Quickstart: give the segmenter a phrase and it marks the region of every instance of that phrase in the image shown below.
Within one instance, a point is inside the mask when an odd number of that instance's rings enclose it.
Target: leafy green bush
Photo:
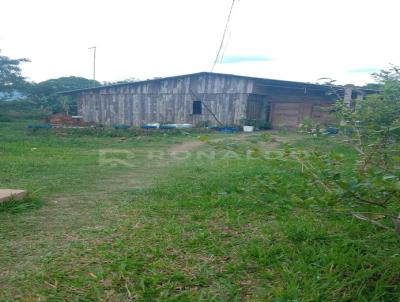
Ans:
[[[348,214],[358,219],[369,222],[379,227],[400,231],[400,150],[399,146],[400,134],[400,70],[394,67],[376,75],[377,80],[382,83],[382,94],[369,96],[366,100],[356,100],[355,108],[350,107],[340,99],[335,106],[334,114],[340,122],[340,133],[339,138],[321,138],[319,128],[306,120],[302,127],[303,132],[311,133],[315,139],[325,141],[319,141],[319,146],[315,148],[310,145],[304,148],[287,144],[284,152],[276,159],[286,161],[294,161],[298,163],[307,182],[308,187],[317,189],[317,195],[313,189],[307,198],[300,194],[294,196],[293,200],[297,206],[319,211],[328,211],[333,213]],[[321,145],[329,145],[332,141],[336,144],[346,144],[354,150],[354,158],[350,158],[328,149],[321,148]],[[258,148],[253,148],[250,155],[262,157]],[[224,146],[224,148],[239,152],[247,152],[231,146]]]
[[[311,183],[320,189],[321,193],[318,199],[325,201],[327,206],[340,207],[339,211],[348,213],[359,219],[367,221],[384,228],[394,228],[400,232],[400,222],[397,216],[400,211],[400,150],[399,146],[400,132],[400,73],[398,69],[394,68],[380,73],[375,76],[383,85],[383,93],[370,96],[365,100],[356,100],[355,108],[351,108],[339,100],[335,106],[335,113],[341,122],[340,129],[343,138],[337,143],[344,143],[352,147],[356,154],[356,159],[350,163],[344,158],[332,153],[315,150],[311,152],[296,148],[288,148],[288,156],[298,162]]]

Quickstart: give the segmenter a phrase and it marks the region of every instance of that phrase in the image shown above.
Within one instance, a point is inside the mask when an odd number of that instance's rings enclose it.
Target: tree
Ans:
[[[81,77],[70,76],[68,77],[59,77],[61,78],[47,80],[36,84],[32,88],[31,93],[35,96],[49,96],[60,92],[74,90],[83,89],[101,85],[99,82]]]
[[[43,108],[46,108],[53,112],[60,112],[76,114],[76,102],[73,97],[60,95],[59,93],[65,91],[84,89],[96,86],[102,86],[99,82],[81,77],[69,76],[71,77],[64,77],[48,80],[32,85],[29,94],[36,104]]]
[[[359,103],[356,109],[357,118],[363,121],[364,125],[375,129],[375,130],[392,125],[396,120],[400,120],[400,69],[394,66],[373,75],[375,79],[380,85],[381,94],[371,96],[364,101]]]
[[[11,93],[16,91],[20,91],[26,88],[28,84],[23,76],[21,71],[20,64],[24,62],[29,62],[29,60],[24,58],[18,59],[12,59],[6,56],[0,56],[0,92]]]
[[[103,82],[103,85],[113,85],[126,84],[140,81],[140,79],[134,77],[130,77],[123,80],[117,81],[112,82],[114,81],[107,81]]]

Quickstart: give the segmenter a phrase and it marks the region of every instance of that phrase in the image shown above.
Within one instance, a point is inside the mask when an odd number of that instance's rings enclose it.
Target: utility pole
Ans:
[[[89,49],[93,49],[93,86],[95,86],[96,74],[96,46],[92,46],[94,47],[90,47]]]

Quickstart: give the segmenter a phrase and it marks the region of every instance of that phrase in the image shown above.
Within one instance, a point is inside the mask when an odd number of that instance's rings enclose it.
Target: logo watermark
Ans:
[[[174,151],[148,150],[145,152],[133,149],[99,149],[98,163],[105,166],[118,167],[122,166],[131,168],[135,168],[139,162],[143,161],[155,165],[162,165],[168,162],[182,162],[191,159],[201,162],[213,161],[218,159],[223,160],[281,160],[290,158],[298,154],[294,152],[290,154],[283,150],[266,150],[262,151],[258,150],[250,149],[238,151],[231,150],[205,151],[201,150],[195,151]]]

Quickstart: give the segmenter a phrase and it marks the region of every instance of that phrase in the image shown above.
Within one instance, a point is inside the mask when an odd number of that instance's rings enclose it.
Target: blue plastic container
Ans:
[[[238,131],[239,130],[235,127],[223,126],[219,127],[212,128],[220,132],[227,133],[233,133]]]
[[[113,125],[114,129],[128,129],[132,127],[129,125],[114,125],[114,127]]]
[[[52,125],[50,124],[34,125],[30,124],[26,126],[28,127],[26,128],[31,129],[48,129],[52,128]]]

